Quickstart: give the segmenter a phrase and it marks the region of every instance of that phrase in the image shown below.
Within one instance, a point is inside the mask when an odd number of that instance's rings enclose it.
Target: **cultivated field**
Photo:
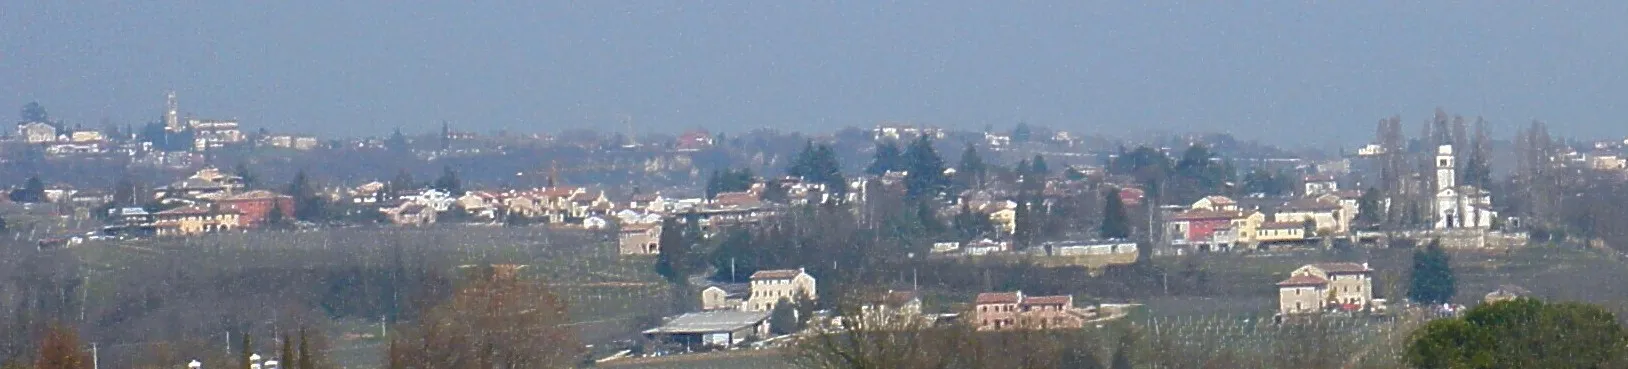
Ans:
[[[87,305],[93,314],[101,307],[113,304],[131,287],[129,281],[152,277],[146,275],[187,265],[208,265],[226,275],[281,275],[286,271],[397,267],[435,269],[454,276],[459,265],[489,263],[526,265],[523,274],[546,281],[567,304],[573,324],[582,334],[583,343],[603,343],[629,337],[641,327],[669,313],[671,290],[653,271],[650,258],[625,259],[616,255],[613,243],[583,231],[530,227],[524,228],[447,226],[423,228],[349,228],[308,231],[225,233],[186,238],[166,238],[120,241],[95,241],[71,247],[88,278]],[[373,363],[382,344],[378,318],[365,320],[343,319],[325,324],[332,329],[334,357],[347,363]],[[299,286],[277,285],[319,282],[292,278],[285,281],[258,281],[250,284],[299,290]],[[357,281],[354,287],[358,292],[372,288],[368,281]],[[350,288],[345,282],[323,281],[333,288]],[[347,289],[326,300],[346,300]],[[310,306],[317,309],[331,309],[327,306]]]

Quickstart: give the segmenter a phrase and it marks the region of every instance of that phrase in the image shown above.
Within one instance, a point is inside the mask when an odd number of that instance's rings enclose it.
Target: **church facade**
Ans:
[[[1440,145],[1436,158],[1436,186],[1434,200],[1432,204],[1435,229],[1477,228],[1482,229],[1491,228],[1497,213],[1493,211],[1490,193],[1473,186],[1460,186],[1456,184],[1456,165],[1455,156],[1452,145]]]

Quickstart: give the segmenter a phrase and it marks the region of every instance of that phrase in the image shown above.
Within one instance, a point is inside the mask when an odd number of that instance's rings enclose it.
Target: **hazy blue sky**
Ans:
[[[185,110],[206,117],[239,117],[246,126],[318,134],[367,135],[392,129],[429,130],[445,119],[475,130],[553,131],[565,127],[618,127],[618,114],[630,115],[638,129],[676,130],[698,126],[727,130],[767,126],[811,129],[901,120],[967,129],[1026,121],[1082,132],[1214,130],[1275,142],[1357,143],[1371,138],[1375,120],[1400,112],[1412,133],[1437,105],[1465,115],[1485,115],[1503,137],[1513,126],[1541,118],[1569,135],[1628,136],[1628,1],[1314,2],[1251,1],[1249,6],[1204,3],[1104,2],[1007,2],[945,0],[916,2],[688,1],[443,1],[188,1],[10,1],[0,5],[0,102],[10,117],[21,104],[38,99],[59,118],[95,126],[105,117],[119,124],[151,120],[160,113],[165,89],[178,90]]]

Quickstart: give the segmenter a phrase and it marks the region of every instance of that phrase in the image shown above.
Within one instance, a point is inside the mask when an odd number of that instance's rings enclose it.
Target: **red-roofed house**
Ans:
[[[1119,191],[1119,195],[1123,204],[1128,208],[1132,208],[1140,206],[1145,196],[1145,191],[1137,188],[1124,188]]]
[[[1085,321],[1090,318],[1093,314],[1084,309],[1079,309],[1074,306],[1072,296],[1067,295],[1047,296],[1026,296],[1020,291],[1013,292],[991,292],[981,293],[975,297],[972,323],[981,331],[1023,329],[1077,329],[1083,327]]]
[[[1209,245],[1217,243],[1216,236],[1218,231],[1227,230],[1235,230],[1239,227],[1234,227],[1234,222],[1247,219],[1244,213],[1236,211],[1190,210],[1175,214],[1168,219],[1165,224],[1167,239],[1174,245]],[[1223,248],[1229,248],[1233,245],[1227,244]]]
[[[293,220],[295,212],[295,204],[292,197],[263,190],[256,190],[224,198],[217,201],[221,208],[233,210],[240,214],[239,225],[245,228],[256,228],[265,224],[274,209],[282,213],[283,219]]]
[[[685,132],[679,136],[675,148],[680,151],[697,151],[714,146],[714,136],[703,130]]]
[[[1280,313],[1287,315],[1292,314],[1318,313],[1333,307],[1351,307],[1357,309],[1366,309],[1373,304],[1373,270],[1365,263],[1318,263],[1303,266],[1292,272],[1289,278],[1277,284],[1280,295]]]

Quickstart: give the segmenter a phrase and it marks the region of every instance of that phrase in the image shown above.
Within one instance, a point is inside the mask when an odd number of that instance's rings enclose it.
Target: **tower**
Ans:
[[[176,95],[174,91],[168,91],[166,97],[166,111],[164,117],[165,128],[172,132],[177,132],[182,130],[181,124],[178,113],[178,103]]]
[[[1453,149],[1453,145],[1443,144],[1438,147],[1436,159],[1436,190],[1438,193],[1443,190],[1456,187],[1455,178],[1455,166]]]
[[[442,124],[441,131],[440,149],[445,151],[450,149],[450,142],[452,135],[448,121],[443,120]]]

